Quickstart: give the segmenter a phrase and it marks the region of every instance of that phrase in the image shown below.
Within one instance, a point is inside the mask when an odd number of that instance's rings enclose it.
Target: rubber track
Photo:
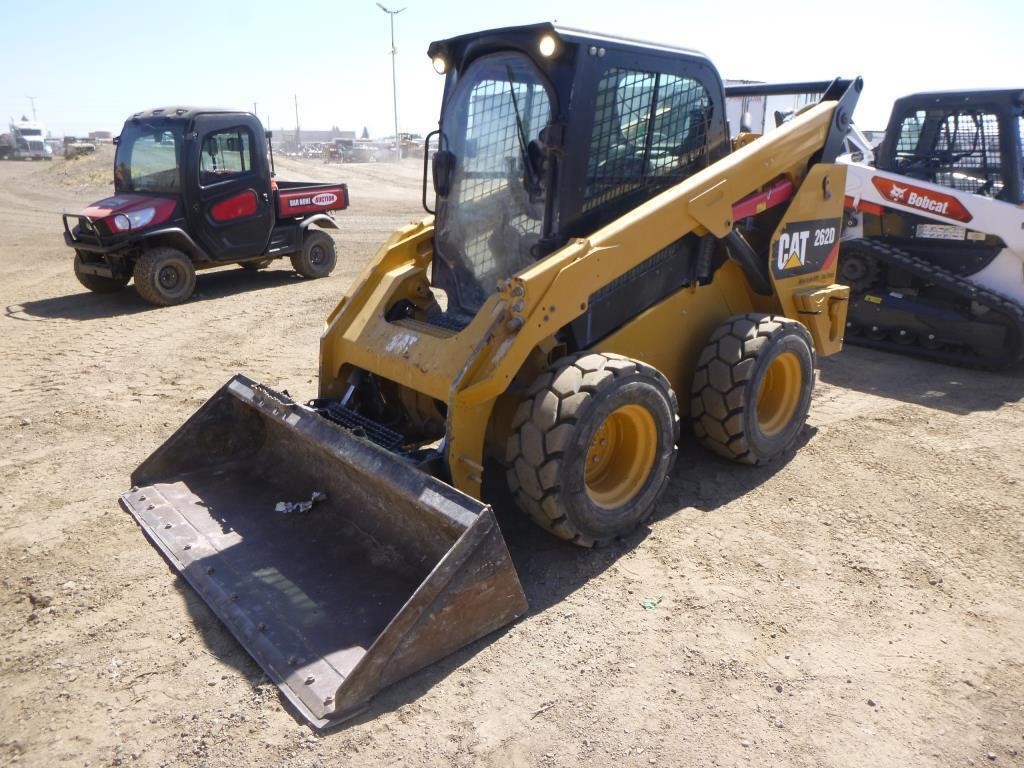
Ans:
[[[895,265],[916,277],[956,294],[967,300],[986,306],[992,311],[1008,317],[1017,325],[1017,345],[1005,359],[995,360],[981,356],[973,352],[964,352],[952,347],[942,347],[932,350],[917,344],[901,344],[887,339],[875,340],[863,335],[846,334],[845,343],[967,367],[979,367],[995,370],[1005,369],[1020,363],[1024,355],[1024,307],[1013,299],[981,286],[880,240],[866,238],[849,241],[847,247],[854,245],[869,253],[881,263]],[[867,293],[895,290],[883,285],[851,296],[851,300],[860,298]]]

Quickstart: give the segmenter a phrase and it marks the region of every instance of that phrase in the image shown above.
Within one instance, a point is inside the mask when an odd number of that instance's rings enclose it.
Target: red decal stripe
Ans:
[[[733,221],[753,216],[788,200],[793,196],[794,190],[792,182],[788,179],[778,179],[767,191],[752,194],[733,204]]]
[[[213,205],[210,210],[210,214],[214,221],[222,222],[253,215],[258,209],[258,200],[255,191],[251,189],[247,189],[242,192],[219,202]]]

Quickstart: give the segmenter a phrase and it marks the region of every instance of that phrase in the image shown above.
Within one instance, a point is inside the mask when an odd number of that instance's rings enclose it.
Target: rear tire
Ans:
[[[650,516],[666,484],[675,460],[678,435],[678,406],[674,392],[664,376],[648,365],[614,354],[586,353],[560,360],[538,379],[516,412],[506,450],[509,487],[520,509],[553,534],[582,546],[602,545],[633,530]]]
[[[113,293],[125,287],[129,281],[131,277],[108,277],[87,273],[81,271],[82,261],[80,254],[76,253],[74,260],[74,273],[78,281],[89,290],[96,293]]]
[[[749,313],[731,318],[716,329],[700,356],[693,381],[690,411],[696,436],[708,448],[722,456],[745,464],[760,464],[774,459],[792,447],[804,425],[809,410],[813,383],[814,352],[810,334],[801,323],[779,316]]]
[[[294,270],[303,277],[314,279],[325,277],[331,274],[336,264],[336,253],[333,238],[325,232],[321,230],[308,229],[305,233],[301,252],[291,255],[291,260]]]
[[[196,281],[195,269],[189,257],[179,250],[168,247],[158,247],[144,253],[137,261],[134,270],[135,291],[147,302],[159,306],[168,306],[183,303],[194,293]]]

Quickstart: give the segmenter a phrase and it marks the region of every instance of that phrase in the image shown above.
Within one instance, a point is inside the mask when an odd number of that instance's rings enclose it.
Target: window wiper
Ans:
[[[517,137],[520,149],[520,154],[524,177],[523,184],[532,199],[540,194],[540,183],[529,157],[525,130],[522,121],[514,86],[515,82],[511,67],[506,64],[507,80],[516,120],[517,130]]]

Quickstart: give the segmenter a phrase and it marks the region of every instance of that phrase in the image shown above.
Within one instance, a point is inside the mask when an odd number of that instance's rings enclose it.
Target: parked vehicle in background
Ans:
[[[65,159],[70,159],[94,153],[96,148],[95,143],[80,139],[73,136],[65,136],[63,140],[63,152]]]
[[[0,159],[40,160],[52,160],[52,150],[45,140],[45,129],[42,123],[31,121],[24,117],[18,121],[10,120],[8,133],[0,135]]]
[[[196,286],[196,270],[236,263],[249,270],[261,270],[277,258],[289,256],[296,272],[307,278],[327,277],[336,263],[334,241],[322,228],[338,229],[331,212],[348,207],[346,184],[275,181],[270,137],[254,114],[227,110],[173,107],[138,112],[128,119],[115,143],[114,196],[97,202],[76,214],[64,214],[65,243],[75,251],[74,268],[77,279],[92,292],[116,292],[134,278],[136,290],[143,299],[158,306],[186,302]]]
[[[972,367],[1007,368],[1024,360],[1024,119],[1024,89],[997,90],[933,92],[910,95],[895,101],[884,139],[872,160],[852,161],[847,174],[845,226],[839,260],[839,278],[852,288],[846,337],[850,343]]]

